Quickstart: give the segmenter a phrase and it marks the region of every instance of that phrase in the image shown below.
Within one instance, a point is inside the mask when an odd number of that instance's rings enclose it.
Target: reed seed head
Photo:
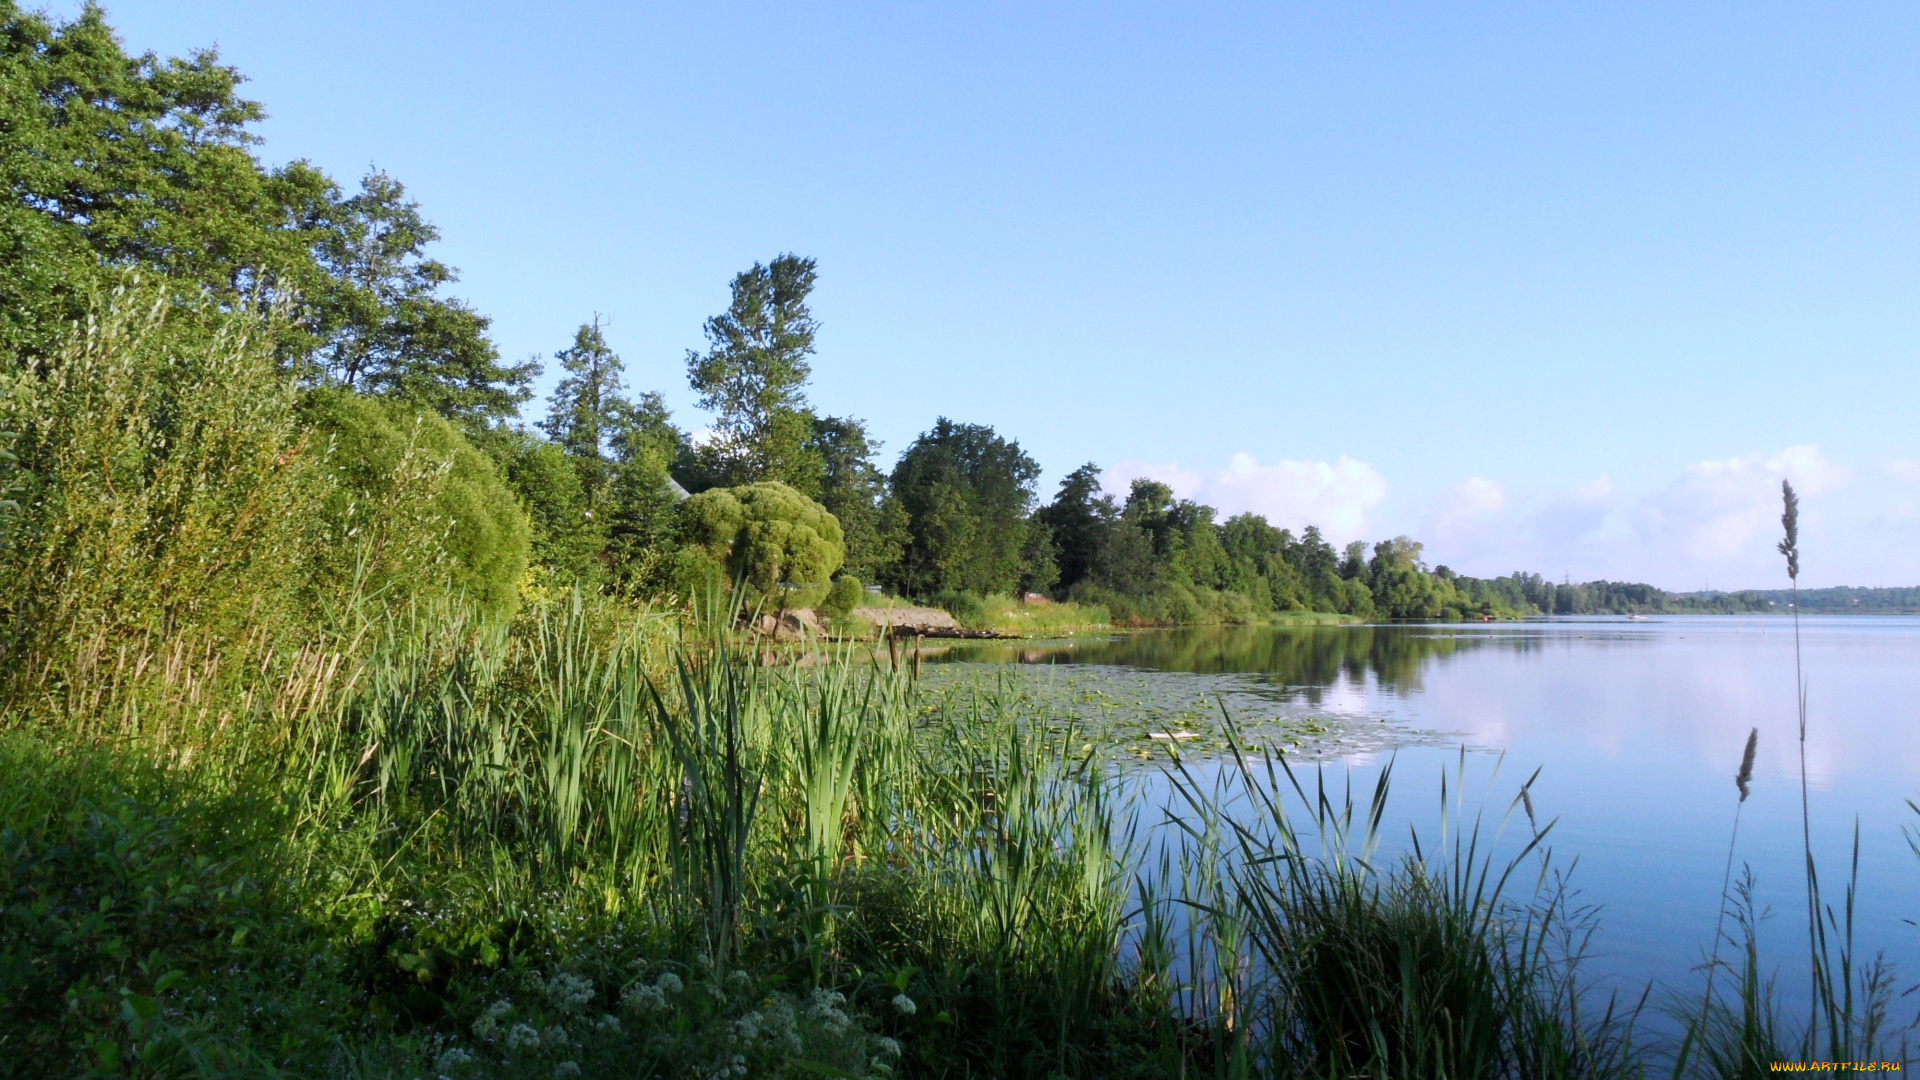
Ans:
[[[1784,510],[1781,519],[1784,531],[1784,538],[1777,546],[1777,550],[1786,557],[1789,577],[1797,582],[1799,570],[1799,554],[1797,544],[1798,498],[1789,481],[1783,479],[1782,486]]]
[[[1740,793],[1740,802],[1744,802],[1748,798],[1757,744],[1757,727],[1752,729],[1746,742],[1740,767],[1736,777],[1736,784]]]

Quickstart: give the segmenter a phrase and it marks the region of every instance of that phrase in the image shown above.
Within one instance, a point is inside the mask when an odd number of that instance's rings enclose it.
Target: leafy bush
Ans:
[[[820,612],[830,619],[845,619],[866,599],[865,588],[859,579],[849,574],[843,574],[834,580],[826,598],[820,605]]]
[[[939,594],[934,600],[935,605],[948,611],[962,627],[972,629],[983,629],[987,627],[987,608],[982,598],[972,593],[961,591],[950,591]]]
[[[771,600],[779,607],[812,607],[828,597],[831,577],[844,560],[844,540],[838,521],[820,504],[781,482],[763,482],[731,488],[713,488],[688,498],[682,508],[688,541],[726,569],[730,579],[744,582],[749,605]]]
[[[1253,600],[1241,593],[1179,584],[1164,584],[1144,594],[1127,594],[1090,583],[1082,583],[1071,590],[1073,600],[1081,604],[1106,607],[1115,626],[1129,626],[1245,624],[1259,621],[1261,614]]]
[[[10,542],[0,549],[0,674],[0,696],[45,703],[76,694],[96,703],[110,699],[116,664],[145,655],[163,639],[195,641],[195,649],[221,654],[259,629],[299,623],[298,596],[314,546],[310,511],[325,483],[311,464],[294,409],[294,389],[271,357],[272,315],[222,310],[209,301],[179,302],[165,292],[134,280],[95,299],[95,314],[50,355],[0,376],[0,430],[13,434],[9,450],[17,459],[4,478],[18,507]]]
[[[401,403],[370,398],[342,390],[315,391],[302,406],[321,451],[331,487],[322,512],[338,553],[359,563],[330,567],[336,579],[358,572],[366,587],[386,590],[390,598],[449,588],[462,593],[483,611],[495,616],[510,615],[519,603],[518,584],[527,564],[530,542],[529,520],[491,460],[477,450],[446,420]]]

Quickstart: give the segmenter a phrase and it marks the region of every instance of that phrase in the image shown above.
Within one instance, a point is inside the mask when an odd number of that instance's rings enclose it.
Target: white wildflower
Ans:
[[[506,1045],[509,1050],[516,1050],[526,1048],[538,1048],[541,1044],[541,1038],[538,1030],[526,1023],[516,1023],[508,1031],[506,1037]]]
[[[764,1018],[759,1012],[751,1012],[734,1022],[730,1038],[750,1045],[760,1037]]]
[[[598,1027],[603,1030],[607,1030],[617,1034],[621,1031],[619,1018],[611,1014],[602,1014],[598,1022]]]
[[[877,1040],[877,1047],[884,1056],[891,1058],[898,1058],[902,1052],[901,1044],[892,1038],[882,1037]]]
[[[563,1011],[576,1011],[593,998],[595,990],[591,980],[562,971],[555,973],[545,986],[550,1002]]]
[[[892,1000],[893,1005],[902,1015],[913,1015],[917,1010],[916,1004],[906,993],[899,993]]]
[[[655,984],[658,990],[665,995],[672,995],[680,993],[684,987],[681,979],[673,973],[668,972],[662,974]]]
[[[492,1004],[487,1011],[487,1015],[497,1021],[505,1018],[512,1008],[512,1002],[508,999],[501,999]]]
[[[658,1011],[668,1006],[664,995],[658,986],[641,983],[637,983],[628,987],[622,994],[621,1003],[623,1008],[630,1012],[643,1013]]]
[[[577,1062],[569,1060],[558,1063],[554,1069],[554,1077],[570,1077],[579,1076],[582,1070]]]
[[[472,1031],[475,1037],[485,1042],[491,1042],[497,1034],[498,1022],[490,1012],[482,1015],[472,1026]]]
[[[436,1061],[436,1070],[445,1073],[474,1060],[473,1055],[463,1048],[456,1046],[448,1049],[439,1055]]]

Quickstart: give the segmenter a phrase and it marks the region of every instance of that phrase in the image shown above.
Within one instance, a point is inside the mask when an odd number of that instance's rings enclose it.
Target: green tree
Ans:
[[[666,587],[670,552],[678,528],[677,503],[680,493],[668,470],[686,443],[658,393],[648,392],[629,399],[623,391],[623,362],[607,343],[598,318],[579,327],[572,346],[555,354],[565,374],[550,397],[548,417],[541,426],[574,467],[581,495],[579,535],[592,537],[591,546],[621,592],[644,593]]]
[[[611,479],[613,467],[610,442],[620,427],[628,404],[622,393],[622,361],[607,345],[597,317],[590,323],[579,326],[572,346],[554,353],[564,373],[550,397],[548,415],[541,426],[548,436],[574,462],[589,508],[601,500]]]
[[[458,280],[456,270],[423,254],[423,248],[440,237],[396,179],[376,169],[363,178],[359,194],[340,199],[331,181],[310,225],[317,260],[330,279],[311,301],[319,344],[315,359],[331,378],[359,391],[398,398],[471,427],[510,419],[531,395],[529,384],[539,365],[535,362],[503,366],[488,335],[490,321],[460,301],[437,295],[441,287]]]
[[[908,522],[908,539],[890,580],[915,597],[956,590],[985,595],[1011,593],[1021,578],[1029,512],[1040,467],[1015,442],[1000,438],[989,426],[956,424],[942,417],[907,449],[893,471],[890,484]]]
[[[803,392],[809,374],[817,324],[805,303],[817,279],[815,260],[784,253],[764,266],[758,263],[733,279],[728,310],[706,321],[707,353],[687,353],[688,377],[702,408],[716,413],[713,435],[701,454],[707,481],[724,485],[776,479],[809,493],[819,491],[821,465],[809,442],[814,429]]]
[[[228,308],[299,298],[304,317],[269,321],[279,364],[314,381],[335,381],[429,408],[471,430],[510,416],[526,397],[531,365],[499,365],[484,317],[438,291],[456,279],[453,270],[421,253],[438,236],[395,180],[375,170],[352,197],[305,160],[269,170],[254,157],[251,127],[265,115],[260,105],[237,94],[244,77],[208,50],[175,60],[125,54],[99,8],[88,6],[71,22],[59,22],[0,0],[0,348],[0,356],[36,364],[88,309],[91,290],[130,268],[169,281],[177,304],[205,288]]]
[[[632,596],[662,591],[669,585],[672,553],[678,542],[680,502],[687,494],[671,477],[670,467],[686,445],[686,435],[674,426],[660,393],[648,391],[622,403],[616,414],[611,437],[612,469],[603,512],[606,528],[605,558],[617,589]]]
[[[687,542],[724,568],[729,578],[743,584],[748,604],[776,608],[812,607],[825,599],[845,553],[839,524],[821,504],[779,482],[764,482],[730,488],[712,488],[688,498],[682,509]]]
[[[47,355],[66,325],[84,316],[99,269],[136,267],[228,295],[251,289],[312,291],[322,276],[309,251],[310,237],[294,224],[292,212],[326,201],[328,180],[302,161],[271,173],[260,167],[248,148],[256,139],[247,131],[265,112],[235,92],[243,77],[209,50],[170,60],[124,54],[100,8],[88,6],[72,22],[60,23],[0,2],[0,174],[6,189],[0,200],[0,350],[13,354]],[[274,332],[299,337],[290,323],[280,323]]]
[[[555,583],[564,586],[597,583],[601,566],[598,560],[605,543],[604,531],[596,528],[578,472],[564,450],[549,440],[521,432],[507,455],[507,478],[529,516],[532,561],[545,568]]]
[[[530,554],[531,530],[526,514],[491,458],[474,448],[455,426],[438,415],[400,401],[383,400],[334,387],[310,395],[302,408],[317,437],[331,489],[320,509],[326,525],[318,546],[336,579],[362,574],[367,588],[393,600],[445,590],[457,592],[493,616],[508,616],[519,606],[518,586]]]
[[[877,580],[886,568],[897,562],[906,538],[905,514],[888,494],[886,478],[873,461],[882,445],[868,435],[863,423],[855,418],[819,417],[813,419],[813,433],[808,447],[823,465],[818,500],[838,519],[845,537],[846,555],[844,571],[865,580]]]
[[[1056,588],[1063,594],[1075,585],[1093,579],[1119,512],[1112,498],[1102,491],[1099,466],[1090,462],[1063,478],[1053,501],[1036,512],[1036,520],[1047,529],[1057,568]]]

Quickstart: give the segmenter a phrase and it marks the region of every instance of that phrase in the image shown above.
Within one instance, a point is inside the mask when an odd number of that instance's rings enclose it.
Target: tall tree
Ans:
[[[929,595],[950,589],[985,594],[1012,592],[1020,583],[1028,517],[1040,468],[1015,442],[1001,438],[989,426],[956,424],[943,417],[907,449],[891,475],[892,489],[908,519],[908,539],[891,580],[912,595]]]
[[[708,481],[723,486],[777,479],[811,495],[819,490],[821,462],[808,444],[813,430],[804,395],[817,325],[805,303],[817,279],[815,260],[784,253],[764,266],[758,263],[732,280],[729,308],[706,321],[707,353],[687,353],[688,382],[699,395],[700,406],[717,414],[712,438],[702,450]]]
[[[423,249],[440,237],[398,180],[376,170],[366,174],[356,195],[325,200],[313,225],[315,257],[331,279],[313,300],[314,323],[321,342],[315,358],[332,379],[357,390],[399,398],[473,427],[512,418],[531,395],[529,384],[539,365],[535,361],[503,366],[488,333],[490,321],[459,300],[438,295],[441,288],[458,280],[457,270],[425,256]]]
[[[309,290],[321,276],[308,251],[309,237],[293,223],[299,209],[327,200],[327,178],[302,161],[269,173],[252,157],[249,127],[265,116],[262,107],[236,93],[243,77],[209,50],[170,60],[125,54],[99,7],[85,6],[74,20],[62,23],[0,1],[0,351],[43,354],[52,337],[82,314],[100,271],[135,268],[226,294],[260,286]]]
[[[96,6],[63,23],[0,0],[0,359],[45,355],[53,336],[84,315],[91,291],[129,270],[164,279],[168,290],[188,296],[206,288],[226,306],[298,297],[305,318],[278,324],[277,358],[312,381],[331,381],[428,407],[472,431],[511,416],[527,396],[532,365],[500,365],[483,316],[439,291],[457,279],[452,269],[422,254],[437,234],[395,180],[375,170],[352,196],[305,160],[270,169],[254,158],[252,128],[266,113],[237,92],[245,78],[210,50],[172,59],[126,54]]]
[[[675,506],[678,494],[667,471],[685,443],[658,392],[647,392],[630,399],[623,391],[623,361],[608,345],[598,317],[578,329],[572,346],[554,354],[565,373],[550,398],[549,413],[542,426],[552,443],[566,454],[580,480],[583,527],[597,539],[595,547],[617,587],[627,591],[643,590],[665,571],[666,551],[676,527]]]
[[[1099,466],[1089,461],[1062,480],[1053,501],[1036,512],[1036,519],[1048,529],[1057,570],[1056,588],[1063,593],[1077,584],[1091,579],[1100,561],[1118,513],[1114,500],[1102,490]]]
[[[541,426],[549,438],[573,460],[589,504],[601,497],[611,476],[610,442],[622,424],[627,405],[622,393],[622,362],[606,342],[597,315],[592,322],[578,327],[573,345],[554,354],[564,373],[549,400],[548,416]]]
[[[813,432],[808,446],[822,464],[819,500],[840,522],[844,535],[845,555],[843,570],[865,582],[875,581],[897,561],[906,536],[905,514],[887,492],[886,478],[873,461],[882,445],[869,436],[862,421],[849,417],[821,417],[813,419]]]

